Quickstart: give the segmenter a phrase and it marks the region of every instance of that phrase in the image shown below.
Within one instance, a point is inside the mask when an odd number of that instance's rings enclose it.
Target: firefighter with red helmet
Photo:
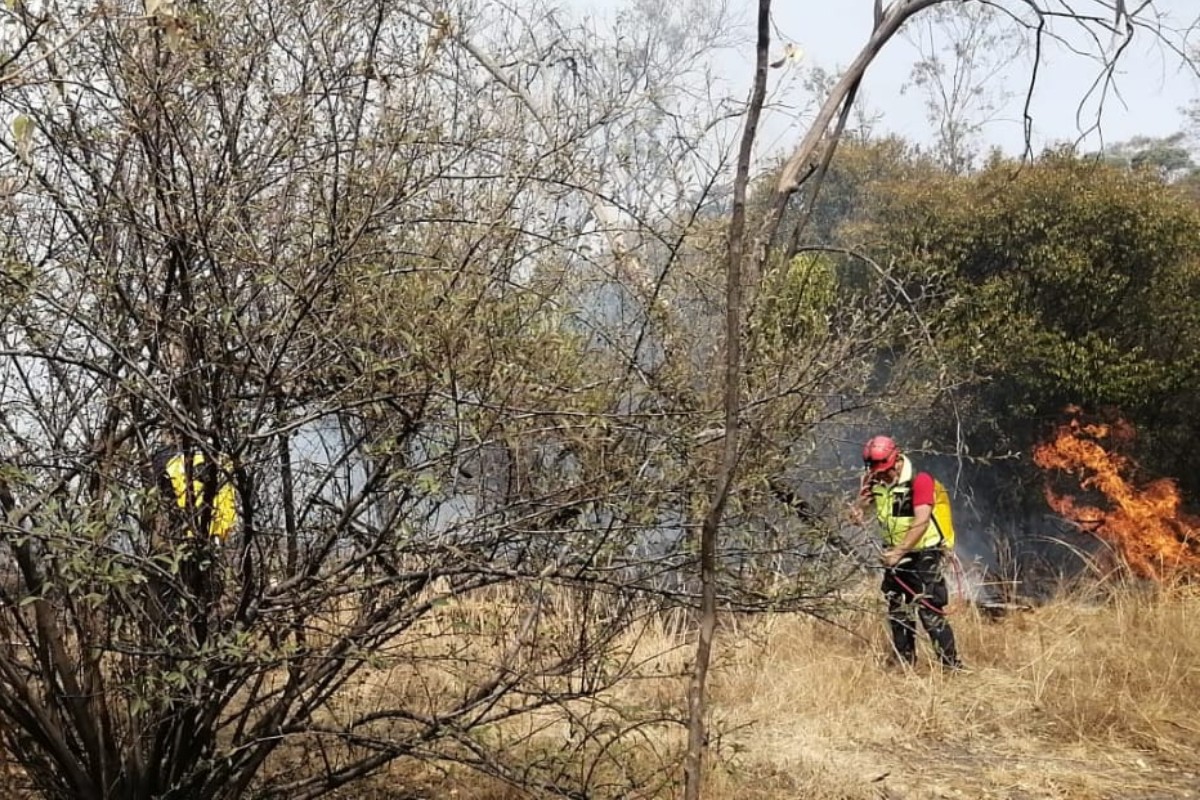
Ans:
[[[862,453],[865,468],[859,502],[855,507],[855,517],[861,520],[862,510],[874,509],[885,547],[881,556],[884,572],[881,588],[888,605],[888,618],[895,658],[906,664],[915,663],[918,618],[929,636],[935,652],[944,667],[961,669],[953,632],[946,615],[948,591],[941,569],[947,542],[934,517],[936,481],[929,473],[917,470],[912,461],[901,452],[892,437],[880,435],[867,440]]]

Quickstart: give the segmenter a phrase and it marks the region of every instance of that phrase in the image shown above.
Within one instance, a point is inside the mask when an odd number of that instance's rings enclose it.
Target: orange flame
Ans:
[[[1179,492],[1173,479],[1156,480],[1139,489],[1124,476],[1135,466],[1130,459],[1105,449],[1102,441],[1121,443],[1130,437],[1132,430],[1124,421],[1114,425],[1084,424],[1075,419],[1058,428],[1053,438],[1033,449],[1033,460],[1041,468],[1081,475],[1080,487],[1084,490],[1096,489],[1107,499],[1110,510],[1078,504],[1073,496],[1056,494],[1048,485],[1045,492],[1048,503],[1059,514],[1098,536],[1116,549],[1136,575],[1161,581],[1200,576],[1200,518],[1181,513]]]

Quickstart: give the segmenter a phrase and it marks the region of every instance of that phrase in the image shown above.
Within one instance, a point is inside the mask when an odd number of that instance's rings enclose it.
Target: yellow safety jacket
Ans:
[[[188,468],[184,454],[177,452],[167,460],[164,468],[173,490],[178,508],[187,510],[189,495],[193,506],[193,514],[198,515],[202,512],[207,489],[203,479],[205,459],[202,453],[197,452],[193,455],[191,468],[192,486],[189,494],[187,477]],[[226,463],[221,466],[221,474],[216,476],[217,483],[212,502],[208,536],[219,541],[226,539],[236,524],[237,518],[234,488],[227,478],[230,464]],[[190,538],[196,534],[189,528],[184,535]]]
[[[904,456],[899,456],[900,473],[896,482],[892,485],[873,483],[870,488],[885,544],[889,547],[899,546],[915,519],[912,495],[912,483],[915,471],[911,461]],[[913,549],[923,549],[935,547],[953,547],[955,537],[948,494],[941,482],[934,479],[935,498],[930,523]]]

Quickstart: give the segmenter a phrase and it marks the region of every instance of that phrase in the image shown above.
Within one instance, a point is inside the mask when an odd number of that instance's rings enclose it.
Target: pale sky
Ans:
[[[1179,57],[1141,33],[1124,53],[1115,85],[1122,95],[1106,98],[1100,124],[1105,144],[1111,144],[1137,135],[1166,136],[1186,126],[1181,109],[1200,96],[1200,80],[1181,66]],[[774,3],[775,54],[781,53],[784,41],[795,42],[806,55],[797,72],[815,65],[837,73],[850,62],[870,33],[873,0],[793,0]],[[1098,64],[1055,45],[1044,52],[1032,105],[1034,153],[1054,142],[1078,139],[1082,131],[1075,114],[1097,74]],[[901,94],[919,54],[915,45],[903,36],[895,38],[867,72],[864,90],[867,107],[882,114],[877,131],[898,133],[916,141],[928,141],[932,128],[925,116],[924,96],[913,91]],[[1033,57],[1028,52],[988,84],[1014,95],[1001,114],[984,129],[985,144],[998,146],[1015,156],[1024,149],[1022,109]],[[775,114],[765,129],[764,145],[770,148],[793,145],[803,131],[806,114]],[[1181,29],[1195,27],[1200,16],[1198,0],[1154,0],[1168,22]],[[1096,102],[1087,105],[1081,127],[1087,128],[1096,120]],[[804,103],[803,93],[782,91],[776,97],[786,103],[792,93],[796,104]],[[1094,134],[1081,145],[1088,150],[1099,149],[1100,140]],[[730,0],[745,5],[747,22],[753,18],[753,0]],[[749,55],[733,69],[749,77]],[[1199,31],[1187,39],[1193,48],[1200,48]],[[1096,4],[1081,0],[1075,7],[1085,9]],[[786,79],[775,70],[771,79],[777,83]]]

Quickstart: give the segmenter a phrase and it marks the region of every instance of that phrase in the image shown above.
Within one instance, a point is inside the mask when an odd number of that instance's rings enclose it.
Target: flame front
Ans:
[[[1047,485],[1046,497],[1051,507],[1059,514],[1098,536],[1116,549],[1136,575],[1161,581],[1200,576],[1200,518],[1181,513],[1179,492],[1173,479],[1163,479],[1152,482],[1139,489],[1125,477],[1133,465],[1130,460],[1105,448],[1101,442],[1120,438],[1130,429],[1122,423],[1116,434],[1110,425],[1084,424],[1074,420],[1059,427],[1051,440],[1036,447],[1033,453],[1034,462],[1040,467],[1080,475],[1080,488],[1098,490],[1112,506],[1108,509],[1078,504],[1073,496],[1058,494]]]

